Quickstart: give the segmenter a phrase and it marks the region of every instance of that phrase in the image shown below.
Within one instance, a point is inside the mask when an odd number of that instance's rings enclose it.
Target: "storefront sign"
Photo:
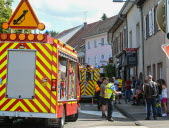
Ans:
[[[127,59],[127,65],[130,66],[137,66],[137,53],[127,53],[126,57]]]

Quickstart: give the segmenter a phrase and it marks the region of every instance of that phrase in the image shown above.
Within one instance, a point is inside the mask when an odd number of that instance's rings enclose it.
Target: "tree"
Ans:
[[[50,32],[51,37],[53,37],[59,33],[53,30],[51,31]]]
[[[107,19],[108,18],[106,14],[104,12],[103,15],[101,18],[103,21]]]
[[[12,8],[11,8],[13,0],[0,0],[0,33],[9,32],[9,30],[3,30],[1,26],[2,26],[2,23],[7,22],[8,22],[8,21],[11,16],[12,12]]]
[[[105,75],[107,77],[111,78],[115,76],[115,66],[112,64],[108,64],[108,65],[104,67]]]

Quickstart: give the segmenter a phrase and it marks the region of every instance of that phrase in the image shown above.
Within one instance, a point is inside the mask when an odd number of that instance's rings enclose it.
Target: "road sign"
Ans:
[[[10,28],[13,29],[37,29],[39,22],[39,21],[34,12],[28,0],[21,0],[21,1],[16,9],[13,14],[8,23]]]

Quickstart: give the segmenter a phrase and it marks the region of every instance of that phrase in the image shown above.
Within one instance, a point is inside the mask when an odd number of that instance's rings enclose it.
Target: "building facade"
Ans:
[[[84,37],[85,41],[85,53],[86,57],[85,59],[87,64],[93,66],[93,67],[97,66],[102,67],[100,66],[105,66],[109,63],[109,59],[112,57],[112,48],[111,44],[107,41],[108,33],[109,30],[114,23],[117,18],[118,17],[114,16],[112,17],[107,19],[103,21],[99,21],[99,23]]]

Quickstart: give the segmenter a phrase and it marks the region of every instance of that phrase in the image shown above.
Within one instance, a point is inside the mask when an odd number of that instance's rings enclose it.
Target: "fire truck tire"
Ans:
[[[56,127],[57,128],[64,128],[65,120],[65,109],[63,107],[63,111],[62,116],[63,117],[59,118],[58,123]]]
[[[66,121],[69,122],[76,122],[78,118],[79,114],[78,107],[77,109],[77,113],[66,117]]]

